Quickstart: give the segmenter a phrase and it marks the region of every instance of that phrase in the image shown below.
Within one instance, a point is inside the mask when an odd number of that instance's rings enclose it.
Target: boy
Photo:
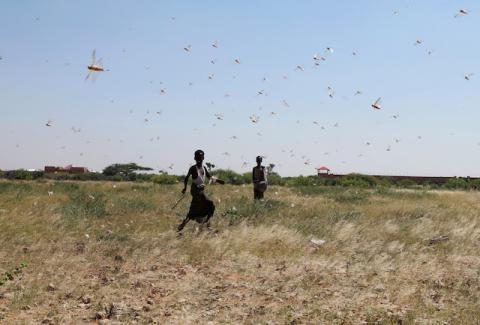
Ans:
[[[195,150],[194,157],[196,164],[190,167],[184,181],[184,187],[181,194],[185,194],[188,182],[190,176],[192,176],[192,183],[190,192],[192,196],[192,199],[189,211],[186,217],[178,227],[178,232],[181,232],[187,223],[192,219],[202,224],[206,223],[208,229],[211,229],[209,220],[214,215],[215,207],[213,201],[208,199],[205,194],[204,191],[206,184],[206,178],[208,178],[214,182],[218,180],[214,177],[213,178],[203,164],[204,158],[204,152],[201,150]],[[219,179],[218,183],[222,183]]]
[[[266,169],[265,167],[261,165],[262,161],[262,157],[261,156],[257,156],[256,158],[257,166],[254,167],[252,171],[252,177],[254,193],[254,200],[258,200],[263,199],[264,195],[265,190],[266,192],[267,186],[267,174]]]

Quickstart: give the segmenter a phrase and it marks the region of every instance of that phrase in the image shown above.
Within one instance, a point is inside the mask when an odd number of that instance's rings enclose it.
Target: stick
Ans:
[[[174,210],[178,205],[185,197],[185,194],[182,194],[182,198],[181,196],[180,198],[171,209],[172,210]]]

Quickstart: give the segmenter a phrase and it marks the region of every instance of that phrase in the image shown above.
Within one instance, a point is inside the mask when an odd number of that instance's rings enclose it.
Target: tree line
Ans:
[[[163,170],[154,173],[152,168],[138,165],[134,163],[122,164],[117,163],[105,167],[101,173],[93,172],[82,174],[56,173],[46,173],[42,171],[29,171],[21,169],[16,170],[0,171],[0,178],[11,180],[35,180],[44,179],[49,180],[98,181],[114,181],[119,182],[123,181],[150,182],[167,185],[183,182],[185,175],[173,175]],[[460,189],[480,189],[480,179],[452,178],[443,184],[436,184],[430,183],[418,184],[411,180],[393,181],[387,178],[380,178],[372,176],[359,174],[348,174],[342,177],[333,179],[319,177],[315,175],[311,176],[307,176],[283,177],[274,171],[275,164],[271,164],[267,166],[268,172],[268,182],[270,185],[291,186],[334,186],[367,188],[384,187],[417,188],[437,188]],[[214,164],[210,163],[205,163],[211,174],[223,180],[228,184],[236,185],[251,184],[252,180],[252,173],[248,172],[241,174],[229,169],[216,169]]]

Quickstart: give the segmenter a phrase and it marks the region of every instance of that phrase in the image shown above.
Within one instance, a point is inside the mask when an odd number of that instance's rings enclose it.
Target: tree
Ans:
[[[267,166],[267,171],[269,174],[273,173],[273,170],[275,166],[275,164],[271,163]]]
[[[131,163],[127,164],[113,164],[109,166],[108,166],[103,170],[103,174],[107,176],[119,176],[130,179],[135,179],[136,177],[136,172],[139,171],[150,171],[154,169],[151,169],[153,168],[140,166],[135,163]]]
[[[215,165],[212,163],[208,162],[207,161],[205,165],[207,166],[207,167],[209,171],[210,171],[215,168]]]

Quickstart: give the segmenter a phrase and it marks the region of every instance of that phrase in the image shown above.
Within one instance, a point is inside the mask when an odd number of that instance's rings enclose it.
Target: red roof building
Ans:
[[[319,175],[322,174],[328,174],[330,173],[330,169],[328,167],[322,166],[317,168],[316,167],[317,172]]]

